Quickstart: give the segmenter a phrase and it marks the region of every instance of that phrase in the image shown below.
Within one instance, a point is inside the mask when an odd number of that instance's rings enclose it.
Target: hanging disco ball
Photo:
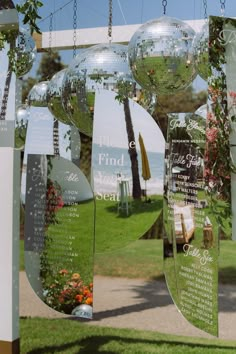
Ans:
[[[29,110],[29,106],[24,104],[19,106],[18,106],[16,110],[16,122],[17,124],[26,125],[28,121],[30,114]]]
[[[150,21],[140,27],[134,34],[130,41],[128,48],[129,61],[131,69],[135,79],[141,86],[149,91],[157,93],[173,93],[177,91],[185,89],[193,80],[196,76],[196,72],[194,58],[194,52],[192,44],[196,32],[188,25],[182,21],[171,17],[164,16],[160,18]]]
[[[32,37],[28,31],[22,28],[21,28],[18,35],[17,40],[17,44],[15,50],[16,56],[15,54],[14,63],[15,70],[16,76],[20,78],[21,77],[30,71],[32,67],[36,57],[36,47],[35,42]]]
[[[77,56],[73,63],[69,67],[62,84],[62,103],[64,108],[74,125],[83,133],[89,136],[92,135],[93,120],[95,93],[101,89],[116,91],[119,97],[127,96],[132,97],[134,94],[135,82],[133,78],[128,65],[127,46],[118,44],[99,44],[89,48]]]
[[[63,107],[61,98],[62,90],[62,83],[67,70],[68,69],[64,69],[54,75],[48,85],[47,90],[46,98],[48,106],[49,109],[53,116],[58,119],[62,123],[70,125],[71,123],[68,116]]]
[[[30,106],[39,107],[47,107],[47,99],[46,101],[47,93],[47,89],[49,82],[50,81],[43,81],[33,86],[28,95],[28,103]]]
[[[206,22],[203,27],[200,33],[197,34],[194,40],[193,45],[195,49],[197,74],[198,73],[200,75],[203,80],[207,80],[209,75],[208,76],[209,60],[208,46],[209,40],[209,26],[208,22]]]
[[[25,144],[27,128],[28,121],[30,114],[29,110],[29,106],[25,105],[22,105],[17,107],[16,111],[15,130],[15,147],[19,149],[23,148],[23,147]]]

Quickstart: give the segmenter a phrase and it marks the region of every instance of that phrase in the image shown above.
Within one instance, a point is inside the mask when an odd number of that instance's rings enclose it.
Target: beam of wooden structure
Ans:
[[[40,36],[40,34],[34,34],[34,39],[35,39],[38,52],[46,51],[51,48],[58,50],[68,50],[73,49],[74,44],[73,39],[74,30],[66,30],[62,31],[43,32]],[[107,43],[108,41],[107,27],[97,27],[99,28],[94,28],[78,29],[76,32],[77,43],[76,48],[85,48],[96,44],[103,43]],[[135,25],[113,26],[113,32],[112,30],[113,40],[112,38],[113,43],[120,43],[127,44],[130,40],[133,35],[138,29],[142,24],[133,24]],[[197,32],[199,32],[206,20],[189,20],[184,22],[188,24]]]

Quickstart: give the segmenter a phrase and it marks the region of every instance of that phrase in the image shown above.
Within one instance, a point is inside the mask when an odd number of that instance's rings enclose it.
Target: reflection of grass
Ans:
[[[95,254],[95,274],[103,275],[108,276],[118,276],[130,278],[159,279],[163,279],[163,266],[162,255],[163,253],[162,240],[158,240],[138,240],[124,248],[111,252]]]
[[[79,272],[84,282],[91,282],[93,270],[92,267],[93,261],[94,219],[94,214],[93,202],[86,202],[72,207],[77,209],[77,213],[79,214],[79,218],[68,216],[68,207],[65,207],[59,210],[56,215],[58,222],[59,223],[48,226],[47,235],[53,241],[49,242],[47,250],[49,257],[55,253],[53,239],[60,241],[60,246],[62,246],[62,252],[66,252],[68,247],[68,243],[71,242],[72,253],[78,253],[78,256],[74,257],[72,263],[67,259],[70,257],[59,257],[55,264],[57,269],[62,269],[67,268],[73,272]],[[71,240],[70,237],[74,237],[74,240]],[[49,247],[51,243],[52,247]]]
[[[95,273],[100,275],[115,276],[134,278],[141,278],[150,279],[163,277],[162,246],[162,240],[137,240],[124,248],[113,252],[95,254]],[[236,285],[236,266],[235,262],[236,256],[236,243],[233,241],[220,241],[219,272],[219,282],[234,285]],[[20,270],[24,270],[24,241],[20,240]],[[174,272],[171,273],[174,277]]]
[[[155,332],[135,330],[131,329],[106,328],[79,323],[78,321],[70,321],[63,319],[49,319],[29,318],[20,320],[21,338],[20,344],[22,353],[56,353],[71,354],[80,352],[89,354],[94,353],[122,353],[126,354],[131,353],[160,353],[175,354],[179,353],[194,354],[210,354],[214,353],[223,354],[230,354],[235,352],[236,341],[225,341],[217,339],[209,339],[185,337]]]
[[[161,211],[162,207],[162,196],[151,196],[153,203],[146,203],[142,201],[136,201],[132,203],[131,215],[126,216],[125,212],[118,213],[117,208],[117,203],[113,201],[96,201],[96,245],[95,249],[97,253],[108,251],[113,251],[124,247],[141,237],[154,223]]]
[[[175,58],[174,62],[172,58],[165,57],[159,56],[161,57],[145,57],[136,61],[136,69],[139,74],[139,80],[143,82],[144,86],[150,86],[155,85],[156,87],[161,86],[161,83],[165,83],[166,90],[175,88],[178,89],[184,85],[185,87],[185,82],[189,82],[191,80],[193,69],[191,64],[188,70],[185,62],[179,58]],[[174,74],[174,80],[172,79]]]

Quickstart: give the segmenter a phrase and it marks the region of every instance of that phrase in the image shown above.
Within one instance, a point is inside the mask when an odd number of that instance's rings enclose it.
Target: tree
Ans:
[[[43,81],[50,80],[54,74],[60,71],[65,68],[65,66],[61,61],[61,57],[57,51],[52,51],[49,53],[43,53],[41,61],[39,67],[37,71],[37,76],[40,81]]]
[[[168,121],[167,116],[168,113],[194,112],[199,106],[206,104],[207,100],[207,91],[201,91],[198,93],[194,93],[192,85],[185,90],[178,92],[174,94],[170,95],[162,95],[158,96],[158,100],[155,111],[154,116],[155,120],[159,126],[166,140],[167,132],[167,125]]]
[[[139,174],[138,163],[138,156],[136,146],[133,142],[135,142],[135,138],[130,109],[129,102],[129,98],[128,98],[133,91],[133,86],[128,82],[120,80],[117,84],[118,93],[116,97],[119,102],[123,104],[124,108],[124,112],[128,141],[128,150],[130,158],[131,163],[132,181],[133,186],[132,195],[134,199],[141,199],[141,187]]]
[[[141,199],[141,189],[139,173],[138,164],[138,158],[137,151],[135,145],[133,146],[132,142],[135,142],[135,138],[132,121],[128,97],[125,97],[123,100],[125,118],[128,140],[128,144],[129,148],[128,150],[130,158],[131,164],[132,177],[133,185],[132,195],[134,199]]]

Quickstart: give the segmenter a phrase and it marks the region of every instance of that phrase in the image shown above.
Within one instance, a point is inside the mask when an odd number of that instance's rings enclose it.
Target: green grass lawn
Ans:
[[[132,201],[130,211],[128,217],[125,211],[118,213],[116,202],[112,201],[96,200],[96,228],[95,249],[96,253],[101,253],[115,251],[122,249],[140,238],[145,232],[149,230],[159,215],[162,209],[162,196],[154,196],[150,196],[152,203],[146,203],[143,201]]]
[[[54,353],[67,354],[86,353],[90,354],[101,353],[119,353],[142,354],[148,353],[177,354],[209,354],[216,353],[220,354],[231,353],[235,353],[236,341],[226,341],[215,339],[210,340],[206,339],[177,336],[155,332],[124,329],[104,328],[81,323],[77,321],[63,319],[59,320],[41,319],[36,318],[32,319],[20,319],[21,351],[22,354],[45,354]]]
[[[162,259],[163,249],[162,240],[137,240],[126,247],[117,251],[98,254],[95,254],[95,274],[107,276],[116,276],[132,278],[155,279],[164,279],[163,272],[163,263]],[[225,241],[220,241],[219,270],[219,279],[220,283],[232,284],[236,284],[236,242],[227,240]],[[20,269],[24,271],[24,242],[20,241]]]

